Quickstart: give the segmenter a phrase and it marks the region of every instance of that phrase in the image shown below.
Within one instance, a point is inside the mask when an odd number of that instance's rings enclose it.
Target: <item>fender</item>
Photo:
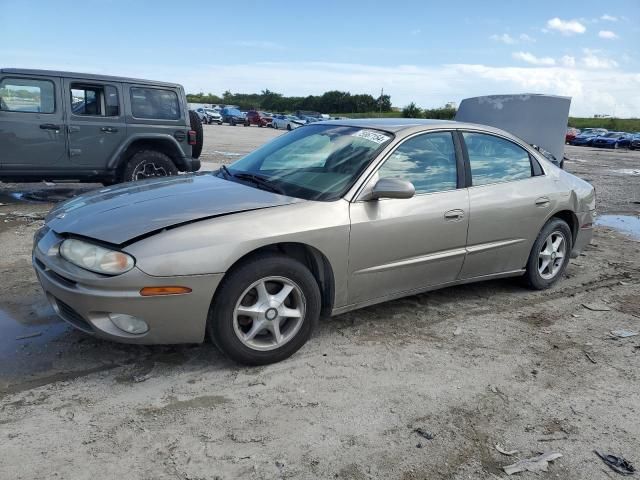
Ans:
[[[163,133],[140,133],[128,136],[127,141],[122,144],[115,152],[108,161],[106,167],[109,170],[114,170],[118,168],[123,160],[123,155],[134,142],[141,141],[159,141],[168,142],[175,151],[175,156],[181,159],[185,156],[183,149],[180,144],[172,135]],[[180,128],[176,127],[176,131]]]

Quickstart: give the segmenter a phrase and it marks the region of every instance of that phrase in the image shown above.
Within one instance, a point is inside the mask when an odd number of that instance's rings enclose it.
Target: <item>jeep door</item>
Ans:
[[[69,78],[64,80],[65,100],[68,112],[68,131],[69,153],[72,164],[101,171],[105,170],[109,160],[118,150],[126,136],[126,126],[122,104],[122,89],[121,84],[113,82],[102,82]]]
[[[451,131],[416,134],[403,141],[388,157],[367,185],[373,185],[379,178],[398,178],[412,182],[417,193],[410,199],[382,199],[371,201],[356,201],[350,206],[351,225],[349,259],[349,303],[354,304],[405,294],[431,286],[451,282],[457,279],[465,258],[469,207],[468,192],[464,185],[462,154]]]
[[[58,172],[68,167],[68,158],[64,125],[64,113],[61,98],[61,79],[54,77],[50,77],[0,73],[0,170],[2,174],[30,176]]]

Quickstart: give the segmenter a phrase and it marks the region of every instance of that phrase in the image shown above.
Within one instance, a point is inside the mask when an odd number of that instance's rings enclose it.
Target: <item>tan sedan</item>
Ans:
[[[591,239],[596,197],[591,185],[560,169],[525,142],[499,129],[464,123],[403,119],[320,122],[293,129],[221,171],[153,180],[112,187],[77,197],[53,210],[35,240],[33,263],[48,298],[60,316],[80,329],[103,338],[132,343],[202,342],[207,335],[231,358],[250,365],[279,361],[295,353],[307,340],[320,317],[338,314],[375,303],[452,285],[504,277],[523,277],[533,289],[548,288],[561,278],[571,256],[576,256]]]

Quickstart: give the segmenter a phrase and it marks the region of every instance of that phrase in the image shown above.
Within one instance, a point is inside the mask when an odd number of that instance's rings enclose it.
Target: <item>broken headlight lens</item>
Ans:
[[[59,250],[62,257],[77,266],[97,273],[109,275],[115,275],[124,273],[132,269],[135,264],[134,258],[127,254],[122,252],[105,248],[91,243],[76,239],[67,239],[62,242]]]

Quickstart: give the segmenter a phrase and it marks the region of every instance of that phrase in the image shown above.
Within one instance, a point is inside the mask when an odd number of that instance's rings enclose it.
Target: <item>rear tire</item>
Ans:
[[[292,355],[307,342],[318,322],[321,308],[321,299],[319,287],[311,272],[299,262],[279,254],[269,254],[254,257],[234,268],[226,275],[217,291],[209,311],[207,326],[208,334],[217,347],[234,361],[248,365],[265,365],[283,360]],[[291,288],[281,301],[276,295],[284,293],[285,288]],[[242,315],[247,311],[251,315]],[[291,313],[290,317],[282,314]]]
[[[533,246],[527,263],[525,280],[530,288],[540,290],[549,288],[561,278],[569,262],[572,248],[572,233],[570,228],[564,220],[557,218],[552,218],[545,225],[540,232]]]
[[[290,124],[287,124],[287,130],[290,131],[292,130],[292,128]]]
[[[191,129],[196,132],[196,144],[192,146],[192,158],[198,159],[202,151],[203,145],[203,132],[202,123],[199,117],[195,111],[191,110],[190,109],[189,113]]]
[[[158,151],[150,150],[142,150],[133,155],[125,167],[122,180],[126,182],[132,181],[143,180],[149,178],[178,175],[178,170],[170,157]]]

